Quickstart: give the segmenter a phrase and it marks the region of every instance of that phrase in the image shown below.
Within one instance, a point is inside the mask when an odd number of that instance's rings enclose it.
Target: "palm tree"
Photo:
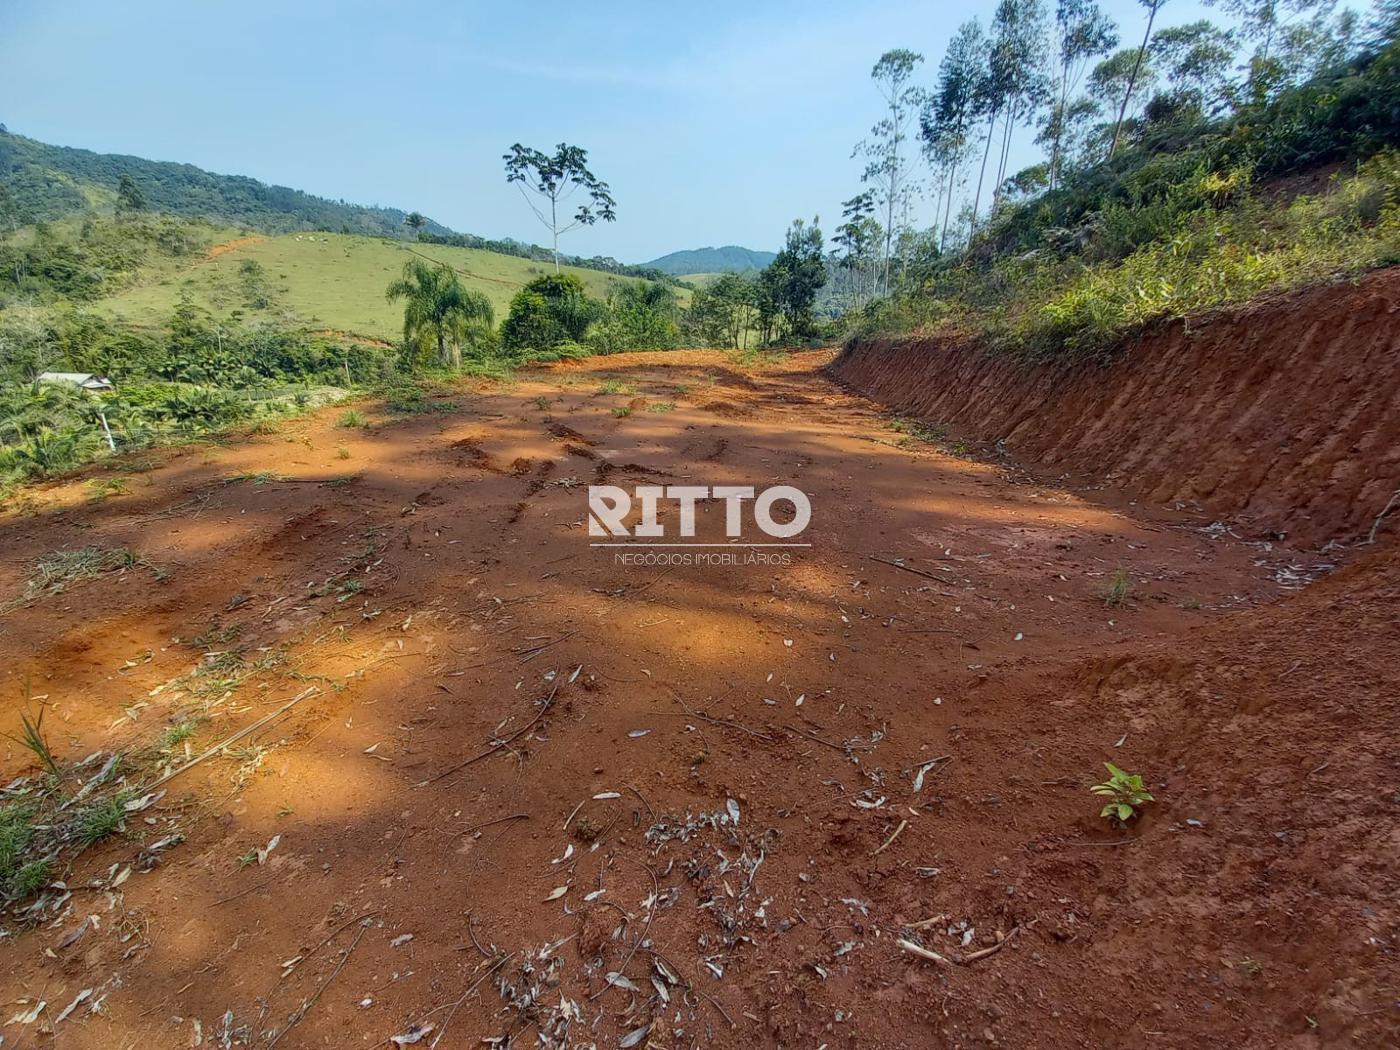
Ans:
[[[490,326],[495,318],[491,305],[485,295],[464,288],[453,269],[444,264],[433,265],[415,258],[405,264],[402,278],[390,284],[386,292],[389,301],[405,298],[404,321],[404,336],[406,343],[432,337],[436,342],[438,363],[461,368],[461,339],[474,326]]]

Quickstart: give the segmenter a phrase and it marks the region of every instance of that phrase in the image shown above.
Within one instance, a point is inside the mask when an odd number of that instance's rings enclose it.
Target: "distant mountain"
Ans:
[[[772,252],[753,250],[733,245],[716,248],[711,247],[673,252],[644,264],[646,267],[677,275],[703,273],[740,272],[763,269],[775,259],[776,255]]]
[[[298,190],[268,185],[250,177],[212,173],[191,165],[56,146],[4,131],[0,124],[0,185],[8,189],[23,222],[58,219],[68,214],[114,203],[119,179],[129,174],[152,211],[255,228],[271,233],[317,230],[383,236],[411,236],[413,232],[402,224],[407,212],[392,208],[363,206],[318,197]],[[453,231],[429,220],[423,230],[445,236]]]

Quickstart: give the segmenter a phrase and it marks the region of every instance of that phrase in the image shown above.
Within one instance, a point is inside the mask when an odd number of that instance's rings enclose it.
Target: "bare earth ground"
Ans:
[[[185,747],[192,756],[303,695],[284,715],[168,784],[169,794],[66,872],[71,897],[31,931],[6,924],[2,1021],[46,1001],[36,1021],[4,1026],[5,1047],[378,1046],[471,1046],[1122,1047],[1395,1045],[1400,1034],[1397,563],[1391,551],[1325,558],[1242,541],[1178,511],[1070,493],[993,458],[900,441],[879,408],[832,385],[820,352],[745,371],[720,354],[686,352],[597,359],[459,391],[446,411],[403,417],[366,405],[369,429],[337,429],[334,409],[248,441],[166,454],[122,495],[91,505],[80,483],[52,487],[34,512],[4,519],[0,596],[17,595],[35,558],[59,547],[130,546],[145,563],[5,614],[0,624],[5,730],[16,729],[26,686],[49,705],[46,729],[61,758],[150,741],[189,711],[209,715]],[[812,497],[814,520],[790,566],[622,567],[585,534],[586,485],[610,483],[798,484]],[[1145,774],[1158,800],[1127,833],[1108,828],[1088,790],[1106,759]],[[1106,606],[1101,590],[1119,567],[1134,581],[1126,606]],[[233,649],[227,688],[189,672]],[[29,771],[23,750],[4,743],[3,778]],[[186,839],[142,865],[142,848],[179,830]],[[717,537],[724,508],[706,505],[700,532]],[[899,949],[901,936],[946,959],[940,964]],[[1344,565],[1304,590],[1322,560]],[[288,480],[226,480],[243,472],[273,472]],[[637,391],[598,393],[609,377]]]

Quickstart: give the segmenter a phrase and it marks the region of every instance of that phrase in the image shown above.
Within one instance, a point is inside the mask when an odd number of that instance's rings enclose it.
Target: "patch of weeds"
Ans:
[[[1148,802],[1154,801],[1154,797],[1146,788],[1141,774],[1130,774],[1106,761],[1104,764],[1110,775],[1109,780],[1091,787],[1091,793],[1110,799],[1102,808],[1100,816],[1123,825],[1137,815],[1138,808]]]
[[[368,423],[367,419],[359,410],[349,409],[342,413],[336,421],[336,426],[343,428],[362,428],[366,427]]]
[[[1198,610],[1202,608],[1202,604],[1199,599],[1192,597],[1181,600],[1180,607],[1185,610]]]
[[[661,413],[674,411],[675,407],[674,403],[668,402],[652,402],[647,407],[647,412]]]
[[[55,778],[60,777],[60,772],[42,729],[45,710],[41,705],[37,717],[31,717],[26,711],[20,714],[22,727],[20,735],[5,734],[6,737],[32,753],[46,773]]]
[[[1131,580],[1126,570],[1119,567],[1104,585],[1100,592],[1106,606],[1120,607],[1126,604],[1132,590]]]
[[[672,394],[677,397],[686,397],[691,391],[692,387],[688,384],[677,384],[671,387]]]
[[[343,446],[338,446],[336,452],[337,458],[341,460],[349,460],[351,455],[349,450]]]
[[[266,436],[279,434],[281,428],[280,424],[270,419],[263,419],[253,425],[249,430],[250,435]]]
[[[746,369],[759,369],[774,366],[782,361],[784,355],[778,351],[750,348],[731,352],[732,359],[737,366]]]
[[[612,415],[616,418],[626,418],[632,414],[632,409],[628,407],[614,407],[612,410]]]
[[[339,594],[337,598],[337,602],[343,602],[364,590],[364,584],[362,580],[354,579],[350,579],[343,582],[338,588]]]
[[[271,471],[248,471],[233,475],[226,479],[229,483],[240,482],[249,482],[256,487],[260,487],[270,483],[285,480],[282,474]]]
[[[430,399],[422,387],[414,385],[403,385],[383,389],[384,406],[389,412],[408,415],[453,411],[459,407],[458,403],[452,400]]]
[[[930,425],[917,420],[895,418],[887,424],[889,429],[906,436],[899,443],[902,447],[918,443],[936,443],[948,438],[948,428],[944,425]]]
[[[125,494],[128,490],[129,479],[125,477],[109,477],[107,478],[94,478],[87,481],[88,497],[91,502],[100,502],[111,496]]]
[[[73,826],[74,837],[81,847],[86,847],[95,844],[123,827],[125,816],[125,803],[130,799],[130,792],[123,791],[103,801],[88,807],[79,812]]]
[[[547,411],[551,406],[551,401],[546,395],[538,395],[533,401],[535,407],[541,411]]]
[[[156,751],[163,753],[168,753],[178,748],[194,736],[201,724],[207,720],[207,716],[200,715],[186,716],[179,721],[167,727],[156,742]]]
[[[239,637],[242,631],[242,625],[237,623],[224,626],[214,624],[206,631],[190,639],[189,643],[192,647],[202,650],[206,650],[221,646],[225,646],[234,641]]]
[[[248,851],[238,857],[237,861],[240,869],[256,864],[258,857],[258,852],[256,848],[250,848]]]
[[[131,568],[140,562],[137,555],[128,548],[108,548],[91,546],[77,549],[53,551],[42,556],[37,560],[28,580],[20,605],[43,597],[59,594],[74,583]]]
[[[323,483],[326,488],[339,488],[353,483],[359,479],[359,475],[342,475],[329,479]]]
[[[605,395],[625,395],[630,396],[637,394],[637,389],[634,385],[624,383],[616,379],[610,379],[603,382],[598,389],[598,394]]]

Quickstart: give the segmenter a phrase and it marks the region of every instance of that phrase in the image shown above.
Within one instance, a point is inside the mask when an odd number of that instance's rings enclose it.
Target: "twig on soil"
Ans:
[[[1389,499],[1374,521],[1369,533],[1366,544],[1374,544],[1379,529],[1383,520],[1400,499],[1400,489],[1392,493]]]
[[[640,791],[630,784],[625,784],[626,787],[641,800],[646,807],[649,815],[654,821],[655,815],[654,811],[647,800]]]
[[[267,1044],[267,1050],[272,1050],[285,1034],[301,1021],[343,969],[369,926],[368,919],[364,919],[356,935],[329,976],[290,1018],[288,1024]]]
[[[428,1045],[434,1049],[445,1033],[457,1010],[485,979],[501,968],[517,952],[511,952],[500,957],[485,973],[481,974],[451,1006],[447,1016],[432,1042]]]
[[[615,972],[619,975],[624,975],[627,967],[635,955],[640,945],[647,939],[654,915],[659,902],[659,883],[653,870],[647,865],[639,861],[634,861],[646,870],[651,879],[652,887],[651,903],[648,909],[645,923],[641,934],[633,943],[625,959]],[[604,994],[614,984],[606,980],[604,986],[588,997],[590,1002],[595,1000]]]
[[[193,767],[222,752],[235,743],[271,722],[303,700],[321,692],[318,687],[312,686],[287,702],[276,710],[261,718],[215,745],[183,765],[169,772],[152,783],[146,786],[145,791],[153,790]]]
[[[893,567],[945,584],[951,582],[947,579],[933,574],[927,571],[904,564],[902,562],[873,555],[868,555],[871,560]]]
[[[551,707],[562,678],[557,675],[554,684],[541,709],[532,720],[510,737],[497,741],[494,745],[454,766],[449,768],[429,779],[427,783],[435,783],[455,773],[508,747],[512,742],[532,729],[545,715]]]
[[[904,831],[908,824],[908,819],[900,820],[899,826],[896,829],[885,841],[880,847],[875,850],[873,855],[878,855],[894,842],[897,837]]]
[[[950,964],[964,966],[997,953],[1015,938],[1023,927],[1017,925],[998,943],[990,947],[976,951],[964,956],[954,955],[943,955],[903,938],[897,940],[897,945],[906,952],[927,960],[941,964]],[[1033,925],[1037,920],[1031,920],[1026,926]]]
[[[529,814],[522,813],[500,817],[495,819],[470,826],[462,830],[460,834],[469,834],[475,831],[501,823],[517,820],[529,820]]]

